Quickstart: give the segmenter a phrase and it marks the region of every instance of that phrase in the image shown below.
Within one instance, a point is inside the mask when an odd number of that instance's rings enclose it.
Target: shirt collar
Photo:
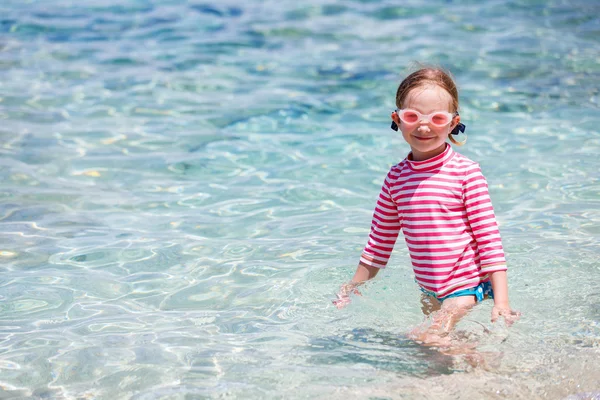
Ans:
[[[410,160],[410,158],[412,153],[410,153],[406,159],[406,161],[411,169],[419,171],[429,171],[438,169],[451,160],[455,153],[450,145],[446,142],[446,147],[444,151],[438,155],[434,157],[427,160],[421,161],[414,161]]]

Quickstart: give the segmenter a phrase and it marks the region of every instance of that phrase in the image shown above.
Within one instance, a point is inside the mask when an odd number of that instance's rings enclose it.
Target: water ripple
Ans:
[[[592,277],[597,273],[600,217],[597,155],[600,144],[598,105],[600,8],[590,1],[550,2],[496,1],[474,5],[469,2],[351,1],[341,4],[320,0],[302,3],[207,1],[182,4],[165,0],[70,4],[66,2],[5,0],[0,5],[0,267],[0,385],[3,395],[16,398],[160,398],[193,396],[238,398],[291,397],[389,397],[401,392],[414,398],[475,396],[522,398],[561,397],[597,390],[595,375],[584,367],[598,364],[598,301]],[[509,261],[511,302],[525,317],[507,332],[488,324],[489,304],[477,307],[459,329],[479,339],[481,348],[504,352],[500,367],[471,374],[462,361],[405,340],[405,333],[422,320],[406,250],[399,239],[390,265],[343,311],[330,304],[341,283],[351,277],[369,229],[373,206],[387,170],[409,151],[402,138],[388,128],[395,88],[414,60],[447,66],[455,75],[461,95],[461,115],[468,127],[469,143],[459,151],[480,163],[488,181]]]

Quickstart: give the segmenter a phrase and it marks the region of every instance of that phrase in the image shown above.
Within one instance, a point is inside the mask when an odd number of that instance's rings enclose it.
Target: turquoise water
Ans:
[[[273,398],[559,398],[600,389],[600,162],[600,4],[596,1],[404,1],[325,1],[134,1],[3,0],[0,9],[0,398],[114,399]],[[423,320],[406,248],[400,239],[390,264],[347,309],[338,310],[330,304],[340,284],[351,277],[366,239],[375,200],[388,167],[404,158],[409,147],[388,127],[396,88],[415,60],[442,65],[453,71],[460,90],[462,113],[470,140],[458,151],[479,162],[488,179],[508,258],[511,303],[524,317],[510,329],[489,323],[491,303],[481,304],[457,327],[462,340],[475,345],[490,367],[474,368],[460,356],[452,356],[412,343],[405,335]]]

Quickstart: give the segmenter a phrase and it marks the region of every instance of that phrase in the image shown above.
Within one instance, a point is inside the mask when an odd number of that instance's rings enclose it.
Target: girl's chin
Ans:
[[[416,143],[415,143],[410,147],[413,147],[422,152],[432,152],[438,150],[443,151],[445,148],[445,143],[436,143],[435,144],[433,140],[429,141],[425,141],[425,142],[420,141]]]
[[[429,158],[434,157],[443,152],[445,148],[445,142],[437,146],[426,145],[420,142],[411,145],[411,150],[416,161],[420,161],[416,159],[418,158],[423,160]]]

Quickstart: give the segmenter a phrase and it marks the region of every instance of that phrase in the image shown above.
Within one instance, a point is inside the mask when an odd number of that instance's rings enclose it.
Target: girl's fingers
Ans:
[[[514,310],[504,309],[498,310],[494,308],[492,312],[491,322],[496,322],[500,316],[504,317],[507,326],[511,325],[520,318],[521,314],[519,311]]]
[[[347,297],[342,297],[332,301],[333,304],[339,309],[341,309],[345,307],[346,305],[350,303],[350,299]]]

